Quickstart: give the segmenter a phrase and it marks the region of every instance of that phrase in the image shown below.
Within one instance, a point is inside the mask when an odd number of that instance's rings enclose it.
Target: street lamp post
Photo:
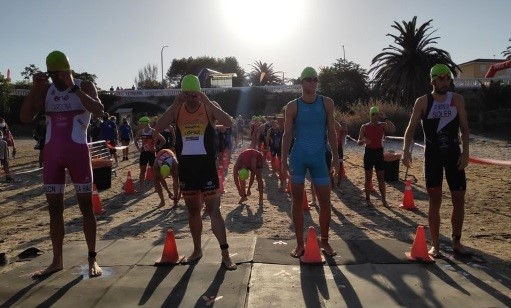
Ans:
[[[346,60],[345,53],[345,49],[344,45],[342,45],[343,51],[343,56],[345,62]]]
[[[164,48],[168,47],[170,47],[166,45],[161,48],[161,64],[162,74],[161,72],[162,76],[162,87],[164,87],[164,75],[163,60],[163,52]]]

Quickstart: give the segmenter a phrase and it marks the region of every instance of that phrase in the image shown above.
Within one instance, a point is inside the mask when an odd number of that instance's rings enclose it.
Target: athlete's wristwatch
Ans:
[[[74,93],[81,88],[79,86],[75,84],[76,85],[73,85],[69,91],[69,93]]]

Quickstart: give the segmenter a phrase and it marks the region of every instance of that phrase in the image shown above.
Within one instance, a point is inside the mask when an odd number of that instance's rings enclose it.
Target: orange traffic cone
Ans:
[[[305,187],[303,191],[302,205],[302,209],[305,211],[309,211],[310,209],[310,207],[308,203],[307,196],[305,189]]]
[[[416,207],[414,203],[414,200],[413,193],[410,180],[407,180],[406,182],[405,189],[402,202],[400,206],[402,208],[408,210],[412,210],[416,209]]]
[[[152,166],[148,165],[146,169],[145,180],[149,181],[153,181],[153,170]]]
[[[306,263],[321,264],[325,262],[321,254],[320,248],[316,236],[314,227],[310,226],[308,230],[308,234],[305,247],[304,255],[300,258],[301,262]]]
[[[271,153],[272,152],[268,151],[266,153],[266,159],[267,161],[271,161],[272,157]]]
[[[124,185],[124,190],[126,194],[134,194],[135,192],[135,191],[134,187],[133,182],[130,171],[128,171],[127,175],[127,179]]]
[[[435,261],[428,253],[427,245],[426,240],[425,231],[423,225],[418,225],[414,241],[410,252],[405,252],[405,254],[409,260],[413,260],[425,262],[430,262],[434,263]]]
[[[281,169],[281,165],[280,160],[278,156],[275,156],[273,160],[273,164],[274,164],[273,170],[277,172]]]
[[[229,160],[228,159],[228,155],[227,150],[224,150],[223,153],[222,161],[222,165],[225,171],[226,170],[228,169],[228,164]]]
[[[224,193],[224,184],[223,186],[224,179],[224,175],[223,166],[221,165],[219,165],[217,170],[219,185],[219,191],[220,193]]]
[[[101,203],[100,197],[97,190],[96,185],[97,184],[93,184],[92,199],[93,210],[94,214],[101,214],[105,212],[106,211],[102,208]]]
[[[177,246],[175,240],[174,233],[173,229],[168,229],[165,242],[164,247],[161,258],[155,261],[155,265],[172,265],[179,264],[184,257],[179,255],[177,251]]]

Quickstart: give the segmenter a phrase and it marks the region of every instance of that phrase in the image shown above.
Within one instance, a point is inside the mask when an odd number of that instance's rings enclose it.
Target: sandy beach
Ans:
[[[348,142],[345,147],[345,166],[347,178],[342,181],[342,188],[332,190],[332,205],[331,238],[366,239],[395,238],[412,242],[418,225],[423,225],[427,228],[427,198],[422,169],[422,150],[417,147],[414,151],[414,163],[408,174],[417,180],[413,185],[414,200],[418,210],[410,211],[399,208],[404,192],[404,181],[387,182],[387,198],[391,207],[382,207],[378,194],[372,196],[374,206],[367,207],[362,191],[363,183],[362,148],[355,146],[353,142]],[[38,151],[33,149],[34,143],[33,139],[17,139],[17,158],[10,161],[17,183],[5,183],[3,173],[0,185],[0,252],[5,254],[9,264],[0,268],[4,272],[20,264],[18,254],[30,247],[34,247],[46,253],[51,253],[47,205],[42,186],[42,170],[38,168],[37,157]],[[120,163],[111,181],[111,188],[99,191],[104,214],[97,215],[98,227],[98,240],[126,238],[150,240],[161,242],[168,228],[173,228],[177,238],[190,238],[186,208],[182,199],[176,208],[169,199],[164,207],[159,207],[159,198],[152,187],[132,195],[124,193],[123,186],[129,170],[137,187],[139,170],[136,149],[131,145],[130,159]],[[468,185],[464,228],[462,241],[490,266],[511,272],[511,212],[509,204],[511,200],[511,167],[491,165],[469,164],[467,171]],[[230,169],[240,150],[247,147],[249,143],[245,141],[240,147],[234,149],[228,174],[226,178],[221,210],[226,222],[228,238],[247,235],[268,238],[288,239],[295,237],[291,221],[291,202],[288,195],[279,191],[278,182],[266,166],[263,172],[265,185],[263,206],[258,205],[257,196],[253,193],[249,200],[240,205]],[[66,189],[65,200],[66,243],[70,241],[83,241],[82,222],[73,187],[69,184]],[[511,149],[506,142],[479,137],[471,138],[471,156],[511,161]],[[450,220],[451,205],[449,193],[445,182],[442,211],[441,239],[448,245],[451,233]],[[305,213],[305,226],[318,226],[319,207],[315,206]],[[203,234],[211,234],[210,222],[205,214]],[[385,144],[386,149],[400,150],[401,145],[398,141]],[[405,175],[405,168],[400,164],[400,180]],[[307,181],[307,197],[310,202],[310,185]],[[101,265],[101,255],[97,256]]]

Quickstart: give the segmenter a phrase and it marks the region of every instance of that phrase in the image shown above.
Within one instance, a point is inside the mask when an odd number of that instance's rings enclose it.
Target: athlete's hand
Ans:
[[[412,162],[412,158],[410,153],[407,151],[406,150],[403,154],[402,161],[403,165],[408,168],[410,168]]]
[[[71,87],[74,85],[74,82],[71,71],[60,71],[57,73],[60,79],[64,82],[66,86]]]
[[[48,83],[49,77],[49,76],[42,72],[36,72],[32,77],[33,81],[33,85],[35,88],[44,86],[44,85]]]
[[[460,157],[458,158],[457,167],[458,165],[458,170],[464,170],[468,165],[469,158],[467,153],[461,153]]]
[[[337,176],[337,175],[339,171],[339,167],[338,169],[339,163],[339,159],[334,157],[333,159],[332,157],[330,172],[331,173],[333,177]]]

